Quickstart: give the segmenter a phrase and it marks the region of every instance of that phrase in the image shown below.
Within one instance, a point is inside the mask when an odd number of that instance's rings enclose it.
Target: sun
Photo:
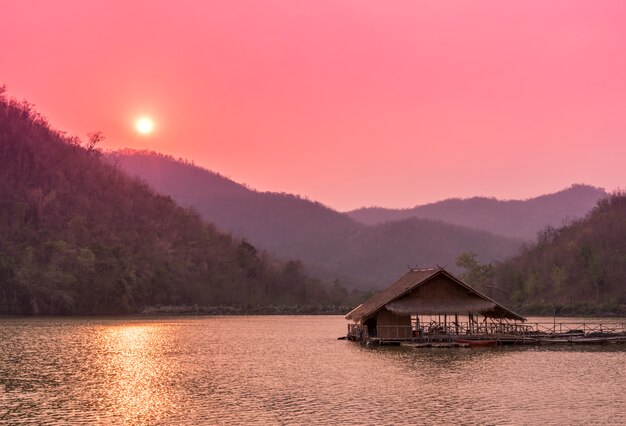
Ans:
[[[148,117],[141,117],[136,121],[135,126],[136,130],[141,134],[146,135],[152,133],[154,129],[154,123],[152,119]]]

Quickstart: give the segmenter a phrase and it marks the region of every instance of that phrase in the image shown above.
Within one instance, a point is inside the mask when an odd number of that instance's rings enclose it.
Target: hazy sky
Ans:
[[[367,205],[406,207],[454,196],[492,195],[502,198],[523,198],[561,189],[573,183],[590,183],[610,190],[626,186],[626,1],[386,1],[346,0],[111,1],[3,1],[0,17],[0,83],[6,83],[9,95],[30,101],[58,128],[83,137],[90,131],[101,130],[107,138],[102,147],[149,149],[185,158],[258,189],[301,194],[341,210]],[[154,133],[140,137],[132,125],[141,114],[151,116],[157,124]]]

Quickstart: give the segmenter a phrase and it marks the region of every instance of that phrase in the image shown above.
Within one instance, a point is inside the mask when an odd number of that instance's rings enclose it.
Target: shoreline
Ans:
[[[556,305],[552,304],[538,305],[516,306],[513,307],[514,310],[525,316],[569,317],[591,317],[614,318],[626,318],[626,305],[613,305],[603,304],[593,305],[589,304],[569,305]]]

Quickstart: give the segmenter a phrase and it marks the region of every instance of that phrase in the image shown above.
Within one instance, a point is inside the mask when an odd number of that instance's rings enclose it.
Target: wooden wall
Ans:
[[[384,308],[377,313],[377,336],[384,339],[401,338],[412,338],[411,319],[410,315],[397,315]]]

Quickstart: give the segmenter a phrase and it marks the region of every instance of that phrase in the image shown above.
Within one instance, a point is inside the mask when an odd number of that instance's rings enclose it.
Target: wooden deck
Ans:
[[[537,322],[533,323],[467,323],[429,324],[421,327],[411,326],[380,326],[378,330],[368,330],[367,326],[362,326],[358,324],[348,324],[348,330],[347,339],[360,342],[367,345],[411,345],[415,347],[449,347],[478,346],[487,342],[493,342],[497,345],[537,345],[626,344],[626,323],[620,322],[558,322],[544,323]]]

